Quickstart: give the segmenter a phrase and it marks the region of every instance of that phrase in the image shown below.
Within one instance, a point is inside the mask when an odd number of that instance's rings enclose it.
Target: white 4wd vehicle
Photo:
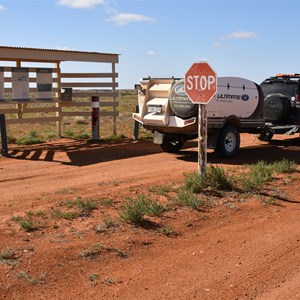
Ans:
[[[184,80],[172,78],[143,78],[137,86],[139,90],[138,97],[139,112],[133,114],[134,120],[142,124],[144,128],[148,129],[154,132],[154,142],[159,143],[164,151],[174,153],[179,151],[187,140],[196,138],[198,134],[198,109],[199,105],[192,103],[184,91]],[[240,144],[240,132],[260,133],[264,126],[263,111],[264,101],[260,86],[253,82],[246,79],[234,77],[218,77],[217,93],[207,105],[208,129],[208,138],[207,147],[215,150],[219,156],[226,158],[234,157],[238,152]]]

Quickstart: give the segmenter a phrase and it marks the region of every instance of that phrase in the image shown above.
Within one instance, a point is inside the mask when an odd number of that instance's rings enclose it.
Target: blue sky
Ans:
[[[219,76],[237,76],[246,78],[259,83],[265,78],[278,73],[300,73],[300,49],[300,0],[237,0],[233,1],[219,0],[75,0],[0,0],[0,45],[12,46],[91,51],[120,54],[120,63],[117,65],[119,88],[131,88],[138,82],[140,77],[182,77],[192,64],[197,61],[208,61]]]

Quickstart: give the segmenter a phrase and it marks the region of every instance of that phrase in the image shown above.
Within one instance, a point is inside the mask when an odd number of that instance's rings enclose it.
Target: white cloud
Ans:
[[[156,20],[148,16],[136,14],[128,13],[118,13],[110,17],[109,21],[113,22],[120,26],[125,25],[131,22],[153,22]]]
[[[154,50],[149,50],[145,53],[148,55],[155,55],[157,52]]]
[[[205,57],[201,57],[196,60],[198,62],[208,62],[209,60],[209,59]]]
[[[60,0],[56,3],[59,5],[66,6],[73,8],[91,8],[101,4],[105,4],[105,0]]]
[[[220,48],[221,47],[221,43],[217,42],[212,45],[214,48]]]
[[[2,5],[0,3],[0,11],[7,9]]]
[[[231,39],[249,39],[258,37],[259,36],[255,33],[253,32],[239,31],[235,31],[237,32],[233,32],[229,34],[228,38]]]

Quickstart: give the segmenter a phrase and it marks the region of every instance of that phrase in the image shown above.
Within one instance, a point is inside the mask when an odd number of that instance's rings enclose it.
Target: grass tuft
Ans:
[[[25,271],[21,271],[17,273],[17,277],[24,280],[29,283],[33,285],[40,284],[44,283],[46,275],[47,274],[42,273],[38,278],[34,278],[31,276],[30,276],[28,272]]]
[[[14,265],[18,264],[18,263],[15,251],[14,250],[10,248],[6,248],[0,252],[0,262],[1,262],[8,265]]]
[[[204,201],[200,199],[199,199],[198,195],[189,190],[183,190],[185,189],[178,191],[177,195],[173,200],[175,204],[197,210],[200,207],[204,205]]]
[[[51,213],[54,218],[57,219],[62,219],[71,220],[75,219],[78,215],[79,214],[75,211],[67,211],[65,212],[59,209],[52,209]]]
[[[107,208],[111,207],[113,204],[113,200],[108,198],[102,198],[101,200],[100,198],[100,202],[99,200],[101,206],[103,206]]]
[[[288,173],[292,173],[296,171],[297,164],[293,161],[290,161],[286,159],[283,159],[283,160],[275,162],[272,165],[273,168],[276,173],[281,173],[279,174]]]
[[[83,199],[80,197],[76,197],[75,201],[74,201],[79,211],[79,216],[89,216],[93,210],[97,209],[98,207],[97,203],[95,201],[88,199]]]
[[[164,235],[169,237],[172,236],[178,236],[178,232],[175,231],[173,227],[169,226],[165,226],[161,227],[158,231],[160,231],[158,232]]]
[[[36,131],[32,131],[27,135],[29,136],[22,137],[17,139],[15,142],[18,145],[30,145],[44,143],[45,141],[38,135]]]
[[[23,229],[28,232],[30,232],[41,229],[43,227],[39,220],[34,219],[30,212],[28,212],[26,217],[18,216],[14,216],[10,219],[13,219],[11,220],[18,223],[22,229]]]
[[[246,170],[239,176],[239,181],[242,188],[245,192],[254,192],[258,191],[264,187],[266,183],[272,179],[273,173],[273,169],[268,166],[266,162],[262,161],[258,161],[255,165],[246,166]]]
[[[149,188],[149,191],[158,195],[165,196],[165,197],[169,195],[167,194],[173,191],[173,188],[169,185],[160,185],[158,186],[154,186]]]
[[[194,193],[199,193],[204,192],[208,188],[225,191],[229,191],[233,189],[233,178],[227,174],[226,174],[225,170],[221,167],[215,166],[209,166],[206,171],[206,174],[200,174],[195,172],[191,173],[185,174],[184,187]]]
[[[95,229],[96,233],[102,233],[110,229],[112,229],[118,226],[117,222],[112,219],[111,217],[108,217],[104,219],[102,223],[96,226]]]
[[[141,224],[144,220],[145,215],[152,216],[160,216],[166,209],[161,203],[150,200],[150,199],[143,195],[139,195],[137,199],[134,199],[130,198],[126,200],[119,215],[125,222],[137,224]]]

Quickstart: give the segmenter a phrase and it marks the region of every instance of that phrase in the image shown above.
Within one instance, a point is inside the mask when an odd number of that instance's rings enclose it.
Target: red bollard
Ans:
[[[91,98],[92,116],[92,140],[98,140],[100,139],[99,130],[99,97],[97,96],[92,96]]]

